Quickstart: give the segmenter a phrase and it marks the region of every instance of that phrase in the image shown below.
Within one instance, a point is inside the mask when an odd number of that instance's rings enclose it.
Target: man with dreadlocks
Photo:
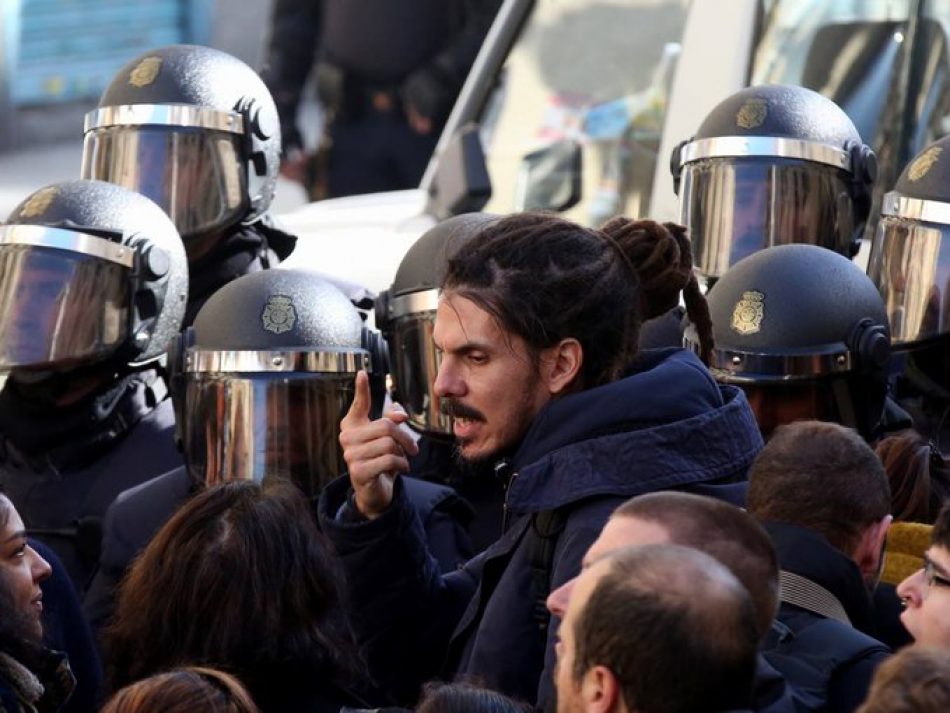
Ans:
[[[697,356],[679,348],[638,353],[637,334],[642,316],[669,308],[654,304],[688,287],[694,312],[698,304],[689,273],[689,244],[679,230],[651,222],[614,221],[598,232],[549,215],[519,214],[488,223],[454,253],[443,276],[432,338],[441,355],[434,391],[444,412],[453,417],[458,454],[468,462],[489,462],[506,482],[504,531],[494,544],[459,570],[443,576],[427,552],[422,529],[400,480],[417,445],[400,427],[408,416],[398,408],[371,422],[367,375],[359,374],[353,405],[341,424],[341,440],[349,473],[326,487],[318,507],[323,530],[333,540],[346,568],[356,632],[375,679],[403,702],[414,701],[422,682],[436,676],[474,678],[491,688],[545,707],[551,700],[556,625],[543,605],[548,592],[578,574],[582,557],[615,507],[633,495],[663,489],[681,489],[741,501],[747,469],[762,443],[748,404],[737,387],[718,386]]]

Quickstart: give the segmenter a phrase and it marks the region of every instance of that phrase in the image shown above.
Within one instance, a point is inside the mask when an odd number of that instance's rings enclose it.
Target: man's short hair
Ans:
[[[716,499],[693,494],[669,491],[662,491],[634,497],[616,509],[613,516],[629,517],[658,524],[667,530],[672,543],[700,550],[722,563],[735,575],[752,596],[759,636],[763,637],[769,630],[779,607],[777,556],[769,536],[758,522],[740,508]]]
[[[950,500],[948,500],[941,509],[934,523],[932,534],[932,543],[950,550]]]
[[[753,608],[749,594],[726,567],[704,553],[676,545],[650,545],[624,549],[608,555],[609,569],[597,583],[574,625],[575,653],[573,676],[578,681],[594,666],[605,666],[616,676],[625,703],[630,710],[660,710],[674,713],[701,710],[726,710],[748,706],[755,669],[757,642]]]
[[[751,465],[747,503],[749,512],[760,521],[771,521],[797,525],[821,534],[836,548],[849,555],[853,553],[865,529],[890,513],[890,489],[883,465],[873,450],[855,431],[833,423],[813,421],[803,421],[779,427]]]

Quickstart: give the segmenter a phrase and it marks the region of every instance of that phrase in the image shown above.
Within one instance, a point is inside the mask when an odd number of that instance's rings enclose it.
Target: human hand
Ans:
[[[409,472],[408,455],[417,455],[418,448],[411,434],[399,427],[409,418],[398,404],[394,404],[381,418],[374,421],[370,420],[371,396],[367,372],[357,373],[354,399],[348,412],[341,422],[339,439],[353,489],[356,507],[362,515],[370,519],[376,518],[388,508],[392,500],[395,478],[398,473]]]
[[[433,131],[433,121],[419,112],[411,102],[405,102],[405,112],[411,128],[417,133],[421,135],[427,135]]]

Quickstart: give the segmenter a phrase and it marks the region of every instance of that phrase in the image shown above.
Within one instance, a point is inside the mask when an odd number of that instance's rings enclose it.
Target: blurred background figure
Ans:
[[[131,60],[118,72],[99,100],[99,108],[86,114],[81,176],[112,182],[144,194],[162,207],[175,223],[187,250],[191,284],[184,326],[190,325],[204,301],[219,288],[239,276],[273,267],[292,252],[297,239],[274,226],[267,213],[275,192],[281,149],[280,125],[273,99],[256,73],[243,62],[219,50],[189,44],[155,48]]]
[[[911,647],[896,654],[880,666],[874,677],[868,697],[857,713],[943,713],[950,709],[950,650]]]
[[[501,2],[496,0],[407,0],[396,4],[389,0],[275,0],[268,47],[262,75],[277,102],[284,139],[284,173],[303,183],[313,199],[417,187],[441,130]],[[297,124],[297,111],[304,85],[315,66],[317,94],[324,110],[324,132],[316,153],[307,154]]]
[[[179,331],[187,300],[188,280],[185,250],[172,222],[154,202],[125,188],[102,182],[80,180],[51,185],[33,193],[13,211],[0,233],[0,369],[11,372],[0,393],[0,486],[16,505],[32,535],[50,545],[63,562],[80,593],[84,590],[98,558],[100,518],[118,493],[181,464],[181,456],[174,444],[174,416],[162,362],[168,340]]]
[[[231,675],[215,669],[200,667],[186,667],[154,675],[119,690],[102,709],[101,713],[260,713],[258,708],[240,682]]]

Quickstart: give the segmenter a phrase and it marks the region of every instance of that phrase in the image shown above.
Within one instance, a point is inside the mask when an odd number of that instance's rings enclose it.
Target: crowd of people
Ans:
[[[849,259],[868,218],[875,159],[844,113],[826,98],[799,87],[752,87],[724,100],[674,154],[673,177],[684,198],[684,225],[617,216],[595,229],[542,213],[456,215],[419,238],[374,306],[377,329],[367,326],[366,295],[314,272],[275,268],[295,243],[267,214],[281,160],[280,115],[263,82],[243,63],[206,47],[175,46],[148,51],[121,70],[87,120],[82,179],[41,188],[26,198],[0,227],[0,367],[8,372],[0,403],[0,710],[29,713],[286,712],[393,708],[428,713],[657,713],[749,711],[941,711],[950,709],[950,476],[939,447],[942,422],[915,424],[897,400],[921,384],[901,371],[909,363],[920,373],[945,343],[940,299],[921,311],[916,281],[892,240],[927,237],[896,197],[874,243],[872,278]],[[909,165],[896,190],[905,197],[950,157],[930,150]],[[745,141],[746,153],[721,149],[735,137],[798,137],[795,143]],[[918,388],[912,404],[941,398]]]

